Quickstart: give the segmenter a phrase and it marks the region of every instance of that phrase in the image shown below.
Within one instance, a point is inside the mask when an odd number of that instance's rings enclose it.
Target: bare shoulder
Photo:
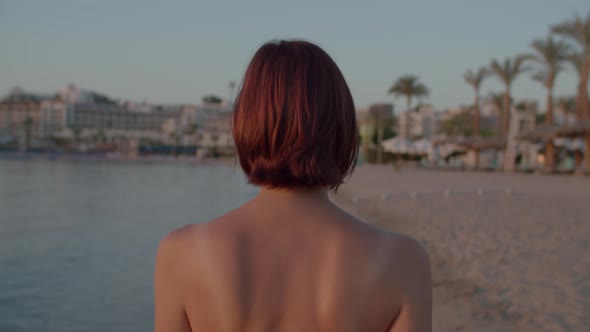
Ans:
[[[187,249],[194,248],[194,246],[203,241],[218,229],[225,227],[230,224],[231,219],[236,219],[236,215],[235,211],[230,211],[230,212],[207,222],[191,224],[186,225],[173,230],[169,233],[161,240],[160,247],[166,248]]]
[[[187,225],[174,230],[169,233],[163,238],[161,240],[158,247],[156,258],[156,270],[166,269],[168,274],[183,273],[180,269],[184,270],[187,253],[191,252],[195,244],[194,241],[196,235],[199,231],[199,225]]]
[[[198,257],[203,256],[199,253],[208,248],[208,244],[217,242],[215,238],[216,234],[223,233],[218,230],[225,228],[230,224],[228,220],[232,219],[231,212],[208,222],[204,223],[191,224],[180,227],[169,232],[160,242],[158,250],[158,257],[165,259],[169,257],[177,261],[180,261],[186,258],[193,264],[198,262]]]
[[[423,284],[430,283],[431,275],[430,259],[427,252],[419,241],[409,236],[393,232],[367,224],[370,233],[372,233],[371,240],[378,250],[380,259],[380,264],[383,268],[389,282],[402,287],[406,287],[409,283],[413,283],[417,282]]]
[[[183,249],[188,247],[194,243],[195,236],[199,233],[201,228],[199,224],[191,224],[176,229],[168,233],[160,242],[158,252],[166,252],[173,251],[177,253]]]
[[[393,251],[393,254],[399,263],[410,272],[426,272],[430,273],[430,259],[428,254],[420,242],[413,238],[405,235],[390,233],[389,238]]]
[[[411,237],[403,235],[390,233],[388,241],[391,255],[388,263],[387,270],[390,277],[391,287],[395,289],[402,303],[415,303],[419,302],[425,308],[431,307],[432,298],[432,286],[431,265],[429,255],[421,244],[415,239]]]
[[[389,232],[387,232],[386,241],[387,241],[390,255],[389,264],[389,269],[398,277],[397,280],[403,284],[415,282],[430,283],[431,275],[431,265],[429,255],[420,242],[413,238],[405,235]]]
[[[427,252],[419,241],[409,236],[389,231],[385,229],[379,228],[351,216],[355,223],[364,229],[371,239],[376,244],[381,248],[385,248],[387,258],[391,264],[394,264],[396,268],[402,267],[415,267],[419,269],[424,269],[430,266],[430,261]]]

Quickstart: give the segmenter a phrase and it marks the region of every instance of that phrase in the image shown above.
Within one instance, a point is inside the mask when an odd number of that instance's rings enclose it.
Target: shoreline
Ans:
[[[0,152],[0,161],[4,160],[9,161],[15,160],[22,161],[63,161],[86,162],[103,162],[145,164],[170,164],[174,163],[178,164],[233,165],[234,161],[233,157],[208,158],[204,157],[178,156],[144,156],[130,157],[118,154],[98,153],[74,153],[52,152]]]

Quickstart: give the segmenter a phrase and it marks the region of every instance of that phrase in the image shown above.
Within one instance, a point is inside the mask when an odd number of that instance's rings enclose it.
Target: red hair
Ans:
[[[358,152],[358,135],[354,103],[348,86],[340,70],[328,54],[319,47],[307,41],[272,41],[265,44],[256,52],[247,69],[234,107],[233,118],[233,135],[240,163],[250,183],[271,188],[324,188],[336,189],[354,169]]]

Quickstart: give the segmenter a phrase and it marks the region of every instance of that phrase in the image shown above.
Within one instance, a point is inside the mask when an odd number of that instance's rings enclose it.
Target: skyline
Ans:
[[[431,94],[427,101],[438,110],[472,103],[472,90],[461,77],[466,70],[489,64],[491,60],[531,52],[529,45],[533,39],[546,37],[551,25],[588,13],[590,6],[582,0],[552,1],[523,1],[517,5],[504,1],[477,4],[466,0],[458,0],[443,4],[433,1],[400,5],[388,3],[358,4],[344,1],[331,5],[303,2],[284,4],[258,2],[254,5],[223,2],[200,4],[177,1],[170,5],[149,1],[145,2],[129,1],[121,3],[113,1],[68,2],[64,1],[19,3],[0,0],[0,37],[3,41],[3,54],[0,61],[0,94],[5,95],[15,85],[32,92],[52,93],[71,83],[85,89],[96,90],[117,98],[156,103],[198,103],[203,95],[214,94],[227,98],[229,81],[239,82],[253,51],[265,41],[277,38],[301,38],[317,43],[332,56],[341,69],[351,89],[357,109],[372,103],[394,101],[386,92],[398,76],[414,73],[429,87]],[[515,99],[537,99],[544,110],[545,89],[526,74],[517,79],[513,88]],[[576,94],[577,75],[569,65],[558,77],[555,92],[556,96]],[[495,77],[490,77],[483,84],[482,95],[504,89]],[[396,110],[403,110],[405,102],[399,98],[395,102]]]

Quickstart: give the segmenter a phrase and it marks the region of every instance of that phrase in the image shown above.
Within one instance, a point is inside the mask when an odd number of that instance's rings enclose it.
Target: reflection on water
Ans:
[[[256,188],[246,185],[241,172],[229,166],[176,164],[156,164],[93,162],[6,161],[0,160],[0,331],[147,331],[152,329],[153,311],[152,289],[154,257],[158,242],[170,229],[189,223],[207,221],[246,201],[256,193]]]

